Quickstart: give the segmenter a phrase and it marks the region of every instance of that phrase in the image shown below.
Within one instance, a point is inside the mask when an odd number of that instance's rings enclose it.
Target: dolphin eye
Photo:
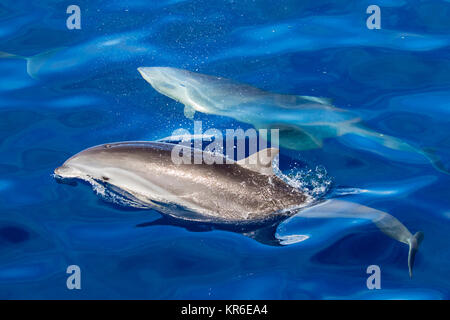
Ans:
[[[106,144],[105,147],[106,148],[111,148],[111,145],[110,144]]]
[[[102,176],[102,180],[107,181],[109,180],[109,178],[105,176]]]

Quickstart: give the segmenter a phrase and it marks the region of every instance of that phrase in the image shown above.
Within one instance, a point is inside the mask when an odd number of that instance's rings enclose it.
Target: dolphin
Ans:
[[[6,58],[11,59],[20,59],[26,61],[26,70],[29,76],[35,80],[44,79],[48,79],[54,75],[70,72],[88,66],[98,65],[103,66],[105,61],[116,63],[126,61],[133,57],[135,58],[141,55],[146,55],[151,51],[156,49],[153,46],[145,44],[141,40],[147,37],[146,32],[135,32],[131,33],[123,32],[97,37],[89,41],[69,46],[63,46],[54,48],[29,56],[24,56],[17,54],[0,51],[0,59]]]
[[[287,95],[268,92],[245,84],[241,84],[225,78],[207,75],[169,67],[139,67],[138,71],[147,82],[157,91],[185,105],[184,110],[185,117],[192,119],[196,111],[208,114],[230,117],[238,121],[252,125],[257,129],[279,129],[279,145],[286,148],[300,151],[323,147],[323,139],[346,136],[351,139],[349,145],[385,156],[387,152],[390,159],[411,163],[421,163],[425,158],[432,163],[435,168],[444,173],[450,172],[432,151],[420,150],[397,138],[373,131],[364,125],[360,117],[352,112],[332,106],[330,99],[309,96]]]
[[[112,186],[123,195],[131,196],[134,201],[151,206],[182,219],[224,223],[240,223],[269,220],[275,216],[286,215],[291,211],[306,205],[308,201],[307,195],[284,182],[266,168],[272,168],[271,162],[278,153],[278,149],[266,149],[245,159],[231,163],[196,164],[192,160],[190,164],[175,164],[171,155],[175,144],[152,142],[120,142],[97,146],[83,151],[69,159],[60,167],[54,171],[56,176],[62,178],[75,178],[94,183],[106,183]],[[270,153],[270,164],[264,165],[260,162],[252,164],[254,157],[261,157],[262,152]],[[170,204],[185,209],[183,213],[178,210],[162,210]]]
[[[105,144],[89,148],[71,157],[61,166],[54,170],[55,179],[71,181],[77,179],[90,183],[98,193],[107,189],[127,199],[129,204],[143,208],[152,208],[168,216],[170,225],[180,221],[186,221],[210,226],[215,225],[231,231],[235,225],[238,231],[263,243],[275,244],[261,239],[261,234],[275,233],[277,225],[282,221],[304,210],[306,217],[325,217],[362,218],[371,220],[383,233],[396,240],[408,244],[409,248],[408,264],[411,277],[415,254],[424,234],[420,232],[413,235],[400,221],[387,213],[353,203],[340,200],[329,200],[322,204],[315,205],[313,199],[275,174],[273,161],[280,151],[275,148],[267,148],[238,161],[224,161],[223,155],[215,155],[216,161],[209,165],[203,160],[199,162],[178,163],[173,159],[177,144],[158,142],[119,142]],[[191,161],[196,151],[200,152],[204,160],[206,152],[189,147]],[[151,222],[140,226],[159,224]],[[183,147],[183,153],[188,151]],[[241,226],[251,226],[246,229]]]

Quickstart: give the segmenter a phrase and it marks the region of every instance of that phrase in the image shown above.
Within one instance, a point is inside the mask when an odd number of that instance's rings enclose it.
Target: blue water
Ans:
[[[334,197],[366,205],[390,213],[413,232],[423,230],[425,237],[416,259],[413,279],[409,278],[407,267],[407,246],[388,238],[371,224],[351,219],[303,219],[300,213],[277,231],[282,235],[303,235],[303,241],[280,247],[266,245],[235,232],[221,230],[194,232],[175,225],[135,226],[157,219],[160,215],[155,211],[124,208],[103,201],[86,185],[71,186],[56,183],[52,176],[53,170],[72,155],[90,146],[115,141],[160,139],[181,127],[192,130],[192,121],[184,118],[182,105],[156,92],[135,70],[140,66],[169,66],[230,78],[270,91],[332,98],[334,106],[358,112],[372,129],[401,139],[417,148],[433,150],[433,154],[449,167],[450,157],[450,1],[375,1],[381,8],[381,30],[366,29],[366,8],[374,1],[233,1],[134,0],[76,1],[81,9],[81,30],[67,30],[66,23],[68,1],[2,1],[0,5],[0,51],[33,59],[16,58],[3,57],[0,63],[0,299],[44,298],[257,299],[448,299],[450,295],[450,252],[448,248],[450,227],[450,176],[437,170],[427,161],[408,161],[394,152],[381,155],[369,151],[371,147],[351,136],[325,140],[323,148],[300,152],[281,150],[281,170],[296,170],[295,177],[318,197]],[[229,118],[196,113],[195,119],[212,128],[249,128]],[[67,290],[66,267],[75,264],[82,269],[82,290]],[[366,267],[375,264],[381,267],[381,290],[368,290]]]

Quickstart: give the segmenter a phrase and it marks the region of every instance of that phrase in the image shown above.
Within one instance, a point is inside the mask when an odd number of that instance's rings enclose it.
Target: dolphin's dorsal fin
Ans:
[[[279,153],[279,149],[275,148],[269,148],[262,150],[253,154],[246,158],[240,160],[235,163],[245,168],[258,173],[266,175],[274,175],[272,166],[272,162]]]

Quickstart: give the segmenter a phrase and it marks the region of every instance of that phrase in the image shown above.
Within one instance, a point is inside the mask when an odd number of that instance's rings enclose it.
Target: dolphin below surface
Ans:
[[[387,213],[350,202],[339,200],[330,200],[313,205],[311,197],[287,183],[275,174],[272,161],[278,155],[278,150],[274,148],[265,149],[242,160],[209,164],[195,162],[175,164],[172,153],[175,144],[156,142],[119,142],[96,146],[85,150],[68,159],[63,165],[54,170],[55,178],[65,180],[79,179],[88,182],[95,188],[107,188],[124,198],[128,199],[128,203],[143,208],[152,208],[178,220],[191,221],[198,223],[236,225],[255,224],[276,226],[280,222],[299,212],[308,218],[360,218],[370,220],[386,235],[409,246],[408,265],[411,276],[416,252],[423,237],[422,231],[413,235],[401,222]],[[242,233],[259,241],[257,231]],[[274,233],[276,229],[261,226],[260,229]],[[220,154],[215,157],[225,157]]]
[[[450,170],[430,151],[426,151],[416,148],[397,138],[373,131],[363,124],[360,117],[354,113],[346,110],[334,107],[328,99],[309,96],[288,95],[272,93],[244,84],[237,83],[229,79],[197,73],[170,67],[139,67],[138,70],[144,79],[158,92],[184,104],[184,112],[185,116],[192,119],[196,111],[208,114],[230,117],[238,121],[252,125],[257,129],[279,129],[279,145],[286,148],[300,151],[323,147],[324,139],[344,136],[351,141],[346,144],[387,157],[393,160],[409,163],[422,163],[429,160],[437,170],[448,174]]]

